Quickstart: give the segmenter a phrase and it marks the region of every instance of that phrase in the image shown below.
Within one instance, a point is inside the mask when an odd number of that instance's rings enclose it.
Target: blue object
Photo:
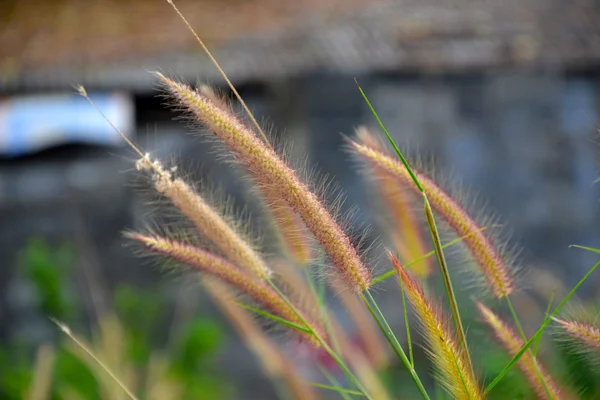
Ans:
[[[84,98],[76,94],[57,95],[36,95],[11,97],[0,100],[0,154],[11,157],[24,155],[62,144],[78,143],[113,146],[121,145],[124,141],[95,108]],[[134,105],[131,96],[120,93],[112,94],[91,94],[90,97],[112,123],[124,134],[129,135],[134,131]]]

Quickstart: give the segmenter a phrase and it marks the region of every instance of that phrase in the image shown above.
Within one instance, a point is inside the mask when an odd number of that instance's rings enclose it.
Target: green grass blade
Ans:
[[[519,360],[531,345],[538,337],[542,335],[547,326],[563,307],[575,292],[600,265],[600,261],[595,264],[573,288],[565,297],[552,313],[552,314],[545,319],[536,333],[530,338],[496,378],[487,386],[484,393],[486,394],[496,386],[506,374]],[[574,246],[577,247],[596,252],[595,249],[586,248],[582,246]],[[597,251],[600,255],[600,250]]]
[[[342,370],[356,386],[368,399],[373,400],[372,398],[364,386],[352,372],[343,360],[315,330],[311,328],[311,332],[323,348],[335,362],[339,365]],[[265,280],[265,281],[293,311],[304,324],[308,327],[310,326],[303,315],[290,301],[281,291],[273,281],[269,279]]]
[[[276,322],[280,323],[296,330],[301,331],[307,333],[311,333],[312,331],[311,329],[301,326],[288,320],[284,319],[272,314],[254,307],[238,301],[234,302],[239,306],[255,313],[262,316],[270,319]]]
[[[341,388],[329,385],[312,382],[305,381],[304,383],[311,386],[323,389],[334,391],[340,394],[349,394],[351,395],[364,397],[364,395],[359,391],[348,389]]]
[[[458,305],[451,280],[446,260],[444,254],[439,233],[435,221],[432,209],[425,193],[423,193],[424,204],[425,212],[435,251],[440,269],[440,273],[443,279],[447,295],[448,304],[449,304],[457,333],[458,339],[467,357],[470,368],[472,369],[472,363],[467,341]]]
[[[459,340],[462,348],[467,356],[470,367],[472,368],[471,358],[459,309],[451,281],[449,272],[445,258],[439,232],[436,225],[432,209],[422,185],[406,159],[390,135],[365,93],[356,81],[360,93],[370,109],[390,143],[417,187],[423,195],[424,205],[424,209],[438,262],[441,275],[442,275],[447,296],[447,300],[451,310],[455,327],[457,331]]]
[[[412,261],[405,264],[403,266],[408,269],[413,265],[422,261],[436,254],[435,249],[425,254]],[[388,271],[372,279],[372,283],[373,285],[382,281],[392,276],[396,275],[396,271],[393,268]],[[455,239],[442,246],[443,250],[462,241],[468,237],[472,236],[474,234],[470,234]],[[489,227],[484,227],[480,229],[483,231]]]
[[[356,84],[363,98],[367,104],[371,112],[376,119],[381,128],[387,137],[388,141],[390,142],[399,158],[400,158],[410,175],[413,181],[417,187],[421,192],[425,192],[421,184],[411,168],[410,167],[407,160],[399,149],[389,133],[363,90],[356,79],[355,80]]]
[[[600,249],[593,248],[579,245],[572,245],[569,247],[573,247],[577,248],[582,249],[593,252],[597,254],[600,254]]]
[[[430,400],[429,396],[414,368],[411,364],[405,353],[374,299],[369,291],[360,294],[361,299],[364,303],[375,320],[382,333],[383,333],[399,359],[409,373],[412,379],[415,383],[421,394],[425,400]]]
[[[321,365],[318,365],[319,369],[321,372],[323,374],[333,387],[338,388],[342,388],[340,382],[325,368]],[[340,391],[338,391],[338,392],[340,396],[344,400],[352,400],[352,397],[347,393]]]
[[[543,386],[547,396],[549,400],[554,400],[554,397],[549,388],[547,384],[546,379],[532,350],[529,347],[527,350],[532,358],[533,363],[535,371]],[[524,342],[527,341],[527,338],[521,324],[517,314],[515,310],[509,297],[508,296],[505,298],[513,320],[521,338]],[[536,342],[539,343],[539,338],[541,338],[541,334]]]
[[[554,289],[550,295],[550,299],[547,306],[545,313],[545,318],[549,318],[551,308],[553,303],[556,291]],[[534,345],[533,354],[536,355],[540,344],[542,336],[540,335],[536,341]]]

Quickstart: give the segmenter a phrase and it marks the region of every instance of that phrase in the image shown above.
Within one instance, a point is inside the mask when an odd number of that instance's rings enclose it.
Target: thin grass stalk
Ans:
[[[472,367],[468,362],[464,349],[456,342],[455,337],[442,315],[441,310],[438,306],[425,297],[421,285],[409,277],[407,271],[392,257],[400,278],[403,282],[408,297],[421,323],[423,332],[429,346],[428,353],[439,374],[438,380],[455,399],[484,399]]]
[[[533,366],[538,377],[543,386],[543,388],[547,395],[550,399],[554,399],[554,396],[547,384],[545,377],[533,350],[530,347],[527,351],[532,360]],[[520,321],[516,312],[509,297],[507,295],[506,301],[512,317],[518,332],[523,342],[527,341],[527,337],[521,325]]]
[[[545,313],[544,314],[545,318],[549,317],[555,294],[555,291],[553,290],[550,296]],[[534,344],[533,354],[534,356],[537,354],[539,346],[541,342],[541,335],[540,335]]]
[[[435,249],[411,261],[404,264],[405,267],[408,268],[412,267],[413,265],[422,261],[423,260],[436,255]],[[374,285],[392,276],[397,275],[396,270],[393,268],[388,271],[380,275],[373,278],[372,283]],[[447,249],[449,247],[459,243],[464,240],[468,236],[464,236],[455,239],[447,243],[442,246],[443,249]],[[482,230],[488,229],[487,227],[483,227]]]
[[[568,301],[574,294],[575,292],[600,265],[600,261],[598,261],[580,280],[571,290],[548,317],[543,322],[538,330],[522,347],[509,362],[493,381],[485,388],[484,393],[485,394],[489,393],[504,377],[510,370],[520,359],[530,346],[542,335],[546,328],[552,320],[552,318],[556,316]],[[600,255],[600,250],[588,248],[581,246],[575,246],[577,247],[596,252]]]
[[[385,336],[389,343],[416,385],[420,393],[425,400],[430,400],[430,398],[418,375],[392,330],[380,309],[369,291],[366,291],[360,295],[364,303],[376,321],[380,329]]]
[[[90,348],[84,342],[74,335],[68,326],[58,320],[52,319],[52,320],[62,332],[66,335],[82,350],[94,361],[95,361],[100,368],[116,383],[131,400],[139,400],[136,396],[102,360],[98,358]]]
[[[280,391],[297,400],[317,400],[316,394],[305,385],[291,362],[254,322],[247,313],[236,306],[232,301],[233,295],[225,285],[215,279],[206,280],[205,288],[216,304],[220,308],[233,324],[244,341],[261,362],[264,371],[275,383],[288,389]]]
[[[431,207],[426,194],[423,191],[423,196],[427,221],[429,226],[437,258],[447,295],[447,299],[451,310],[458,336],[459,342],[465,352],[471,370],[473,367],[466,337],[458,305],[454,291],[445,257],[443,250],[439,233],[435,221]]]
[[[391,144],[413,182],[423,197],[424,205],[424,209],[437,258],[441,274],[443,278],[447,296],[447,300],[450,306],[455,326],[459,335],[459,342],[466,354],[471,370],[472,364],[470,354],[459,309],[454,292],[446,262],[439,233],[427,194],[419,179],[394,141],[360,85],[356,82],[360,92],[390,143]]]
[[[560,391],[555,383],[551,379],[549,375],[540,367],[531,352],[527,352],[527,354],[520,360],[518,364],[521,370],[539,398],[558,399],[562,398]],[[480,302],[475,302],[480,311],[487,325],[491,327],[498,340],[509,354],[513,354],[523,345],[523,341],[494,313]]]
[[[325,350],[340,367],[362,393],[369,399],[374,400],[362,384],[350,370],[346,364],[340,356],[332,350],[328,343],[327,343],[316,330],[312,330],[312,333],[316,339]],[[310,328],[310,324],[305,319],[301,312],[297,310],[287,297],[279,289],[271,279],[267,279],[266,282],[280,297],[291,309],[295,311],[298,317],[306,326]]]

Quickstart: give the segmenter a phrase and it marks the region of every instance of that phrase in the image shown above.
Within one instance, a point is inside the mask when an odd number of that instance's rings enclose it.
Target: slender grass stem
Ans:
[[[133,393],[117,376],[106,364],[95,355],[93,351],[80,340],[71,332],[70,328],[61,322],[55,319],[51,318],[52,322],[56,324],[59,329],[66,335],[79,347],[95,361],[126,394],[131,400],[138,400],[137,396],[133,394]]]
[[[311,329],[312,333],[320,344],[334,361],[337,363],[344,372],[362,393],[370,400],[374,400],[362,384],[350,370],[343,360],[315,330],[311,327],[302,314],[279,289],[272,280],[268,279],[266,281],[268,284],[297,315],[300,320],[307,328]]]
[[[439,265],[441,274],[443,278],[445,287],[455,326],[458,333],[458,338],[465,353],[470,367],[472,368],[472,362],[457,302],[451,282],[450,276],[444,254],[439,232],[436,225],[434,215],[426,193],[419,180],[406,159],[392,138],[365,93],[356,81],[359,90],[364,99],[380,126],[382,130],[406,169],[414,183],[423,196],[424,204],[424,209]]]
[[[344,400],[351,400],[353,399],[348,395],[353,394],[351,395],[365,396],[359,391],[352,390],[350,389],[346,389],[342,388],[340,384],[336,378],[325,368],[319,364],[319,369],[323,375],[331,384],[331,386],[317,384],[314,386],[326,389],[333,390],[337,391]]]
[[[324,303],[324,297],[320,295],[318,289],[316,288],[314,280],[308,268],[304,268],[305,276],[312,294],[317,302],[318,307],[322,317],[325,323],[325,326],[331,340],[334,351],[339,354],[342,354],[341,349],[330,319],[328,316],[329,313]]]
[[[412,368],[414,369],[414,360],[412,344],[410,328],[407,307],[406,302],[406,298],[403,285],[402,280],[399,280],[399,282],[401,293],[403,307],[403,311],[406,331],[410,363]]]
[[[403,265],[405,268],[409,269],[413,265],[422,261],[436,254],[435,250],[433,250]],[[372,284],[374,285],[392,276],[396,275],[396,270],[392,269],[372,279]],[[445,249],[460,242],[474,234],[470,234],[455,239],[443,245],[442,248]],[[483,231],[489,227],[484,227],[480,230]]]
[[[360,297],[377,323],[380,329],[385,336],[389,343],[400,360],[409,373],[411,377],[424,399],[430,400],[429,396],[413,366],[409,360],[381,311],[369,291],[365,291]]]
[[[550,311],[554,300],[555,294],[555,290],[553,290],[550,296],[550,297],[545,313],[545,318],[546,318],[550,315]],[[538,351],[539,346],[541,342],[542,335],[540,335],[537,340],[536,340],[534,345],[533,354],[536,355]]]
[[[427,220],[439,266],[441,275],[443,279],[447,295],[448,301],[452,314],[457,332],[459,341],[467,357],[470,368],[472,369],[472,363],[467,341],[458,305],[452,284],[446,260],[444,254],[440,237],[429,201],[425,192],[423,192],[424,206]]]
[[[235,304],[245,309],[253,312],[266,318],[267,318],[296,330],[307,333],[312,333],[311,329],[300,325],[275,315],[251,306],[239,301],[235,301]]]
[[[545,378],[541,370],[538,362],[532,350],[529,347],[527,351],[531,357],[536,372],[544,388],[549,399],[554,399],[554,397],[549,389]],[[515,310],[509,297],[507,296],[505,299],[511,314],[516,327],[523,341],[526,342],[527,340],[526,334],[525,334],[517,314]]]
[[[488,394],[503,378],[508,372],[519,360],[536,339],[542,335],[546,328],[552,320],[564,306],[573,295],[575,292],[600,265],[600,261],[598,261],[571,290],[554,310],[544,321],[536,333],[525,343],[521,349],[511,360],[495,379],[486,387],[484,394]],[[596,252],[600,254],[600,250],[585,248],[584,249]],[[582,246],[576,246],[582,248]]]

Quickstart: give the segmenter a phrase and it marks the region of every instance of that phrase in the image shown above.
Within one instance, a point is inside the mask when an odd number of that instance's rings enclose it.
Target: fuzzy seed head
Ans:
[[[371,282],[371,274],[363,264],[355,248],[333,217],[325,208],[314,193],[303,183],[286,163],[250,129],[244,125],[229,112],[213,104],[209,98],[183,84],[172,81],[161,74],[157,74],[167,89],[182,107],[210,129],[234,154],[237,161],[244,165],[259,185],[278,194],[302,219],[306,225],[326,251],[335,267],[340,273],[349,287],[357,291],[367,290]]]
[[[430,179],[418,171],[414,171],[422,185],[432,206],[459,235],[464,237],[464,242],[477,262],[483,273],[493,294],[499,298],[507,297],[514,289],[513,278],[503,259],[488,237],[482,232],[481,228],[467,213],[460,205]],[[368,165],[385,170],[394,176],[397,180],[418,193],[418,190],[405,167],[399,161],[380,151],[367,145],[350,140],[350,145],[353,152],[365,160]]]
[[[411,201],[408,197],[403,187],[396,177],[385,169],[373,164],[369,172],[369,178],[375,177],[379,183],[377,187],[391,217],[392,237],[396,248],[403,262],[415,260],[428,252],[424,239],[422,230],[419,225],[417,216],[411,206]],[[383,153],[386,151],[383,143],[362,126],[355,132],[361,142]],[[427,258],[413,265],[409,270],[420,279],[426,279],[433,271],[431,259]]]
[[[160,255],[176,260],[210,276],[218,278],[254,300],[268,311],[297,325],[304,326],[303,322],[294,311],[269,285],[240,269],[228,261],[216,255],[188,244],[156,235],[145,235],[137,233],[128,233],[128,237],[141,243],[148,249]],[[319,343],[312,334],[296,331],[315,346],[319,348]],[[310,321],[311,327],[320,333],[324,331]],[[311,318],[304,317],[308,322]]]
[[[583,345],[588,349],[597,352],[600,356],[600,328],[593,324],[574,321],[569,321],[557,319],[555,319],[567,334]]]
[[[418,317],[428,344],[428,353],[438,371],[440,378],[440,382],[443,386],[454,399],[465,399],[475,400],[484,398],[474,372],[470,366],[467,356],[463,350],[459,347],[454,334],[452,333],[448,324],[443,317],[440,308],[425,297],[422,287],[410,277],[405,269],[397,262],[393,262],[394,266],[400,278],[404,289]]]
[[[517,364],[540,399],[563,399],[565,396],[539,362],[530,352],[525,352],[520,359]],[[496,314],[483,304],[477,301],[476,304],[486,323],[493,331],[498,340],[510,355],[514,357],[521,349],[524,343],[522,339],[499,318]],[[536,362],[541,372],[541,376],[537,371]],[[547,396],[549,391],[551,397]],[[545,389],[548,388],[548,393]]]
[[[240,236],[223,218],[220,214],[213,209],[192,187],[180,178],[175,177],[176,169],[166,169],[157,161],[153,161],[146,155],[136,163],[136,169],[141,170],[148,170],[153,173],[152,179],[156,191],[168,198],[195,226],[197,230],[211,241],[232,262],[264,279],[271,277],[272,272],[260,256],[245,239]]]

